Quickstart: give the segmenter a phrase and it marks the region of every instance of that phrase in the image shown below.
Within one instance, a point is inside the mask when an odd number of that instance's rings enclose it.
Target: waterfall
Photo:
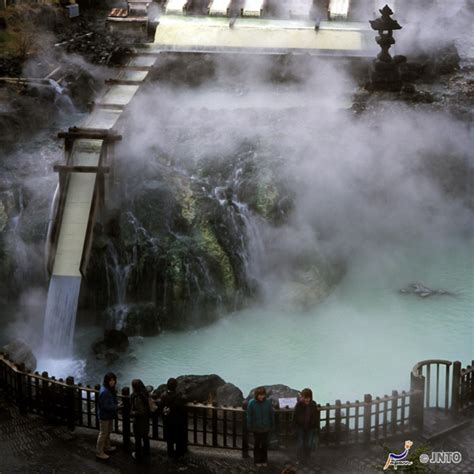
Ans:
[[[57,358],[66,358],[72,356],[73,340],[78,302],[81,284],[81,277],[71,276],[63,276],[53,275],[50,281],[46,309],[44,328],[43,347],[43,353],[50,357]]]
[[[227,186],[217,186],[214,190],[214,196],[219,202],[221,206],[226,207],[228,216],[233,227],[234,234],[239,236],[240,240],[240,247],[237,251],[243,263],[245,276],[247,280],[252,286],[257,285],[261,279],[265,252],[265,246],[257,216],[253,214],[246,203],[239,201],[237,196],[234,190],[238,189],[241,183],[242,177],[242,168],[237,168],[229,180]]]
[[[138,242],[142,239],[149,242],[155,254],[158,250],[157,239],[152,237],[131,212],[127,212],[126,216],[128,223],[132,226],[135,237],[135,241],[130,256],[128,251],[124,256],[120,254],[114,242],[110,241],[107,247],[107,252],[105,258],[107,277],[109,287],[109,302],[113,301],[113,306],[109,308],[108,312],[109,320],[109,325],[118,330],[124,329],[129,310],[129,306],[126,301],[128,284],[132,271],[136,268],[138,261]],[[125,257],[126,263],[122,263],[123,257]],[[110,291],[110,286],[113,286],[113,292]]]
[[[45,246],[45,274],[48,274],[48,265],[50,258],[52,250],[52,235],[54,223],[57,213],[59,202],[59,182],[56,187],[50,207],[48,219],[47,233],[46,237]]]
[[[134,266],[133,262],[123,265],[121,264],[119,254],[116,247],[112,241],[108,243],[106,257],[106,265],[107,279],[109,283],[109,299],[110,297],[110,285],[112,282],[113,288],[113,295],[114,305],[110,308],[108,312],[110,320],[110,324],[115,329],[120,330],[124,327],[128,310],[126,303],[126,295],[130,273]]]
[[[248,205],[237,201],[233,202],[236,205],[245,227],[246,247],[244,258],[245,271],[249,279],[258,282],[261,278],[265,252],[265,247],[256,216],[249,210]]]
[[[120,305],[125,304],[127,287],[130,273],[134,265],[134,262],[127,263],[126,265],[122,265],[115,245],[111,241],[107,248],[107,254],[109,258],[109,262],[106,268],[111,271],[115,292],[115,304]]]

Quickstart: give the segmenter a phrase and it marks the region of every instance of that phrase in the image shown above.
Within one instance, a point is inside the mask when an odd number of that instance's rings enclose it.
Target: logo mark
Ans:
[[[414,463],[406,460],[406,459],[413,444],[412,440],[406,440],[404,444],[404,451],[399,454],[393,453],[389,453],[386,463],[383,470],[387,470],[391,466],[393,466],[394,470],[397,470],[398,466],[408,466]]]
[[[459,451],[451,452],[435,452],[435,451],[431,453],[431,457],[427,454],[421,454],[419,458],[421,463],[426,464],[430,463],[431,464],[451,464],[449,463],[459,464],[462,460],[462,455]]]

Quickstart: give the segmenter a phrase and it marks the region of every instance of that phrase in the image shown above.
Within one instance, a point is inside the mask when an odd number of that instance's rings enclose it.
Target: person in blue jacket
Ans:
[[[274,412],[271,401],[267,397],[266,391],[265,387],[259,387],[255,389],[253,400],[252,398],[247,407],[247,423],[248,431],[254,433],[254,462],[257,467],[266,467],[268,458],[267,454],[270,434],[274,429]]]
[[[113,427],[113,422],[117,415],[118,409],[118,405],[116,391],[117,378],[115,374],[110,372],[105,375],[103,383],[98,396],[98,410],[99,426],[100,430],[97,442],[97,449],[96,456],[98,459],[105,460],[109,459],[108,453],[116,451],[116,447],[112,447],[110,443],[110,437]]]

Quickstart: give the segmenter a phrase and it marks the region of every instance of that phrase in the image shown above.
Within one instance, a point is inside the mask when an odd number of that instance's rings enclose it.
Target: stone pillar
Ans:
[[[398,30],[402,28],[397,21],[392,19],[393,12],[387,4],[380,12],[382,16],[370,22],[372,29],[377,30],[379,35],[376,38],[376,43],[380,46],[381,51],[373,62],[370,76],[372,90],[391,91],[400,91],[402,87],[402,82],[400,77],[399,66],[407,59],[402,56],[397,56],[394,61],[389,52],[391,46],[395,44],[395,40],[393,37],[393,31]]]

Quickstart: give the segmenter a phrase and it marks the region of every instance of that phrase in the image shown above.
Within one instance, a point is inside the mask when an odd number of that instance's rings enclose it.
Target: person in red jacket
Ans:
[[[297,457],[298,461],[304,464],[308,464],[310,460],[312,452],[315,446],[317,435],[319,431],[320,417],[318,408],[316,403],[313,399],[312,389],[306,388],[301,391],[301,396],[295,407],[293,422],[297,436]]]

